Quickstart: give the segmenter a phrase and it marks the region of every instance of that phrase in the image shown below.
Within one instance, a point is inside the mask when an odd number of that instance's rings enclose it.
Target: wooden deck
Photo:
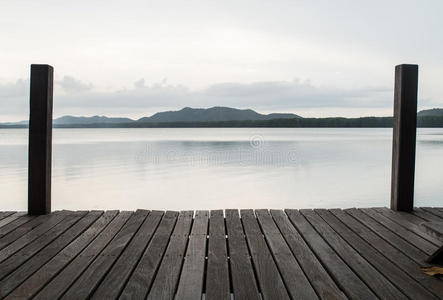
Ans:
[[[443,244],[438,236],[428,235],[421,224],[426,221],[443,222],[443,208],[418,208],[411,214],[394,212],[386,208],[363,209],[273,210],[231,210],[166,212],[141,210],[135,212],[101,211],[58,211],[48,215],[34,217],[21,212],[0,212],[0,298],[15,299],[87,299],[203,299],[336,299],[443,299],[443,280],[426,275],[419,268],[426,265],[425,259]]]

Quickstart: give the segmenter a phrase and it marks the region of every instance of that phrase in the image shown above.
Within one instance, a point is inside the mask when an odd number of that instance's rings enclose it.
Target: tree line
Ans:
[[[54,125],[55,128],[219,128],[223,127],[227,128],[258,127],[281,128],[316,128],[314,127],[326,128],[388,128],[393,126],[393,117],[366,117],[354,118],[333,117],[329,118],[304,118],[282,119],[260,120],[217,121],[207,122],[143,122],[121,123],[112,124],[106,123],[84,124]],[[443,116],[423,116],[417,118],[417,127],[425,127],[436,128],[443,127]],[[27,125],[0,125],[0,128],[27,128]]]

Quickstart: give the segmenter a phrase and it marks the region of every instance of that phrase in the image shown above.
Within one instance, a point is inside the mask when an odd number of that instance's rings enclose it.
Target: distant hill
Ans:
[[[226,107],[214,107],[206,109],[192,108],[187,107],[177,111],[169,111],[157,113],[150,117],[145,117],[136,121],[141,123],[152,122],[158,123],[163,122],[213,122],[249,120],[264,120],[277,119],[302,118],[295,114],[284,114],[276,113],[267,115],[258,113],[250,109],[244,109],[244,110]]]
[[[295,114],[274,113],[272,114],[261,114],[249,109],[244,110],[225,107],[214,107],[207,109],[196,109],[187,107],[177,111],[169,111],[156,113],[150,117],[144,117],[137,120],[133,120],[129,118],[111,118],[104,116],[81,117],[69,116],[64,116],[54,120],[54,127],[65,128],[148,128],[179,127],[183,128],[190,127],[392,127],[393,117],[372,117],[350,118],[332,117],[334,118],[303,118]],[[435,108],[418,112],[417,127],[436,127],[443,128],[443,109],[439,109]],[[0,128],[25,128],[29,125],[27,121],[12,123],[0,123]]]
[[[261,121],[275,119],[283,119],[302,118],[296,114],[286,113],[261,114],[249,109],[238,109],[226,107],[214,107],[206,109],[186,107],[178,111],[168,111],[156,113],[149,117],[143,117],[137,120],[126,118],[118,118],[102,116],[94,116],[90,117],[66,115],[53,120],[53,124],[57,126],[82,125],[105,124],[124,124],[126,125],[134,123],[160,123],[183,122],[213,122],[236,121]],[[27,126],[29,121],[1,123],[0,125],[9,126]]]
[[[70,116],[65,116],[55,119],[53,123],[55,125],[70,125],[111,124],[146,123],[160,123],[183,122],[210,122],[252,120],[266,120],[277,119],[300,118],[300,116],[293,114],[288,114],[276,113],[265,115],[267,114],[260,114],[250,109],[243,110],[226,107],[214,107],[206,109],[194,108],[187,107],[177,111],[169,111],[156,113],[150,117],[143,117],[138,120],[134,120],[127,118],[109,118],[105,116],[80,117]]]
[[[129,123],[134,122],[134,120],[127,118],[109,118],[105,116],[80,117],[70,116],[62,116],[62,117],[55,119],[53,122],[54,125],[60,125],[83,124],[110,124],[125,123]]]
[[[420,117],[431,116],[440,117],[438,116],[443,116],[443,109],[439,108],[432,108],[434,109],[423,110],[419,112],[418,112],[417,116]]]

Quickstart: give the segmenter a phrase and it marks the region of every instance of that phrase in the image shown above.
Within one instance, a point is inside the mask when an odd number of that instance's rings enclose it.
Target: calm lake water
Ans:
[[[137,208],[160,209],[270,208],[288,208],[388,206],[390,197],[391,149],[392,129],[261,129],[256,128],[224,129],[53,129],[53,176],[52,183],[53,209],[113,209],[132,210]],[[1,210],[25,210],[27,199],[27,129],[0,129],[0,192]],[[443,129],[418,129],[415,202],[417,206],[443,206]]]

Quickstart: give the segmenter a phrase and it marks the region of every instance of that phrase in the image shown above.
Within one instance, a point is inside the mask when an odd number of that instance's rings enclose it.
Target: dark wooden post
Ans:
[[[393,143],[392,166],[391,191],[391,209],[398,211],[404,211],[409,212],[413,210],[414,187],[415,161],[417,110],[418,67],[418,65],[410,65],[404,64],[396,66],[395,71],[394,110]]]
[[[31,67],[30,94],[29,142],[28,157],[28,213],[34,215],[47,214],[51,212],[51,182],[52,126],[53,96],[53,67],[46,65],[33,65]]]

